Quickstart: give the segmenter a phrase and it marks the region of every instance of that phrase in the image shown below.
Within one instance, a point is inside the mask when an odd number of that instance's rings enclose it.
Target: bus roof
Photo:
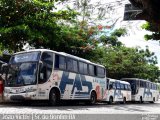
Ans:
[[[15,53],[14,54],[14,55],[19,54],[30,52],[36,52],[37,51],[42,52],[46,51],[47,52],[51,52],[61,55],[75,59],[79,60],[80,61],[89,63],[95,65],[99,66],[104,68],[104,66],[99,64],[94,63],[86,59],[81,58],[67,53],[63,52],[59,52],[51,50],[45,49],[33,49],[31,50],[23,51]]]
[[[152,81],[144,79],[134,78],[123,78],[120,80],[138,80],[143,81],[150,82]]]
[[[129,84],[130,86],[130,83],[125,81],[114,79],[110,78],[106,78],[113,82],[117,82],[115,81],[125,84]]]

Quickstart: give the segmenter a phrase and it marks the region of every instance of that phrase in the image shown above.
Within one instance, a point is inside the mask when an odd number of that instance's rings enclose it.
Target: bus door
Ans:
[[[47,82],[50,81],[51,76],[52,72],[53,62],[53,53],[49,52],[44,52],[42,53],[41,62],[39,66],[38,85],[38,98],[41,99],[47,99],[48,96],[50,91],[48,90],[50,90],[51,82]]]
[[[124,90],[125,90],[127,94],[126,95],[127,101],[131,101],[131,88],[130,84],[124,84]]]
[[[137,92],[138,88],[138,82],[135,80],[130,80],[126,81],[129,82],[131,86],[131,91],[132,95],[133,95],[137,94],[138,90]]]
[[[110,80],[109,85],[108,90],[109,88],[108,93],[108,100],[111,95],[114,99],[115,98],[116,86],[115,82],[111,82]]]
[[[150,89],[151,88],[151,84],[148,82],[146,82],[146,87],[144,88],[143,99],[145,99],[147,101],[152,101],[153,100],[152,97],[152,93]]]
[[[116,89],[114,94],[116,99],[121,100],[119,99],[123,99],[123,96],[121,90],[120,82],[115,82],[116,88]]]

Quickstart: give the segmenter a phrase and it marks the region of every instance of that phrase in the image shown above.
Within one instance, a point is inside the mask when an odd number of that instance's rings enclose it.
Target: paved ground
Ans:
[[[28,105],[25,105],[21,103],[10,103],[0,104],[0,113],[3,114],[27,114],[49,114],[148,114],[146,113],[155,114],[160,114],[160,101],[153,104],[149,103],[138,104],[134,103],[124,104],[126,105],[121,104],[117,104],[109,105],[104,103],[100,103],[95,105],[75,104],[70,104],[72,103],[67,104],[63,104],[59,106],[48,106],[47,103],[32,103]]]

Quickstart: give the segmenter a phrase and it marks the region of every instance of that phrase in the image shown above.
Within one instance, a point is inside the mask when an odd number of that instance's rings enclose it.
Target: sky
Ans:
[[[157,57],[158,61],[157,67],[158,65],[160,69],[160,43],[159,41],[151,40],[147,41],[144,39],[144,35],[147,34],[151,34],[151,32],[147,31],[142,29],[141,26],[145,23],[147,22],[145,21],[123,21],[124,7],[122,4],[121,7],[118,8],[112,16],[112,18],[118,19],[114,28],[112,31],[115,29],[122,27],[125,27],[127,30],[127,35],[120,37],[119,40],[128,47],[136,47],[138,46],[142,48],[143,49],[145,49],[147,45],[148,46],[150,51],[154,52]],[[107,0],[107,2],[111,2],[116,1],[118,0]],[[105,21],[104,22],[100,22],[105,25]],[[128,1],[128,0],[127,1],[127,2],[122,2],[124,3],[128,3]]]
[[[129,3],[129,0],[88,0],[90,4],[97,6],[93,8],[97,8],[92,11],[93,12],[91,21],[94,21],[95,24],[96,22],[96,25],[100,25],[99,24],[104,26],[108,25],[112,25],[116,20],[116,23],[113,29],[109,30],[108,29],[104,30],[106,33],[111,32],[116,29],[122,27],[126,28],[127,30],[127,35],[119,38],[120,41],[128,47],[136,47],[138,46],[145,49],[146,46],[148,46],[150,51],[154,52],[158,59],[158,65],[160,68],[160,45],[158,41],[147,41],[144,39],[144,35],[147,34],[151,34],[150,32],[143,30],[142,31],[141,25],[147,22],[145,21],[123,21],[124,8],[124,4]],[[99,21],[95,21],[98,13],[98,9],[101,7],[105,8],[105,13],[104,19],[103,19]],[[69,5],[72,9],[73,5],[73,1],[77,1],[75,0],[70,0],[70,3]],[[65,8],[63,3],[62,5],[60,5],[59,9]],[[113,10],[110,9],[109,6],[113,6]],[[76,0],[79,1],[81,0]],[[118,2],[119,1],[121,2]]]
[[[148,41],[144,40],[144,35],[148,33],[149,35],[150,33],[144,30],[138,30],[136,31],[135,31],[128,36],[120,37],[119,40],[128,47],[133,47],[140,46],[140,47],[145,49],[146,46],[148,46],[150,51],[154,52],[157,57],[158,61],[158,65],[156,66],[159,66],[160,69],[160,46],[159,42],[154,40],[150,40]],[[138,23],[141,24],[143,24],[143,22]]]

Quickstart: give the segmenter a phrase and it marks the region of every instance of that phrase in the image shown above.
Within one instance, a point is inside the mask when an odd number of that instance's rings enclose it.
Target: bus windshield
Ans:
[[[9,67],[9,71],[7,75],[6,82],[6,84],[5,85],[9,87],[15,87],[27,85],[31,85],[36,84],[36,79],[37,63],[35,62],[25,62],[27,63],[22,63],[10,65]]]
[[[16,54],[15,55],[11,57],[11,59],[9,63],[9,68],[8,72],[6,79],[6,83],[5,85],[10,87],[14,87],[28,85],[32,85],[37,83],[36,80],[36,76],[38,63],[40,56],[40,52],[34,51],[32,52],[28,52],[24,53]]]

